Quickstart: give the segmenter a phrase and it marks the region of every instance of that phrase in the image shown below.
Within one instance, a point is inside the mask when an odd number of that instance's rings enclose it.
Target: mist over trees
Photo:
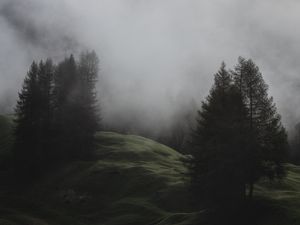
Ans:
[[[222,1],[176,0],[156,1],[92,0],[88,1],[72,0],[0,0],[1,51],[0,64],[0,225],[109,225],[151,224],[168,225],[300,225],[300,131],[300,65],[298,61],[300,54],[298,27],[300,20],[300,1]],[[86,47],[96,51],[85,51]]]
[[[98,65],[99,61],[95,52],[83,52],[80,57],[79,61],[76,61],[72,55],[56,65],[55,66],[49,58],[46,62],[41,61],[39,64],[33,62],[25,79],[16,107],[15,132],[14,161],[16,173],[24,178],[39,176],[41,172],[52,164],[72,159],[86,159],[92,156],[94,145],[94,134],[99,128],[99,115],[96,97],[95,85],[98,75]]]
[[[219,71],[215,76],[214,84],[207,98],[203,101],[202,106],[198,113],[196,130],[194,130],[191,142],[193,161],[191,165],[192,187],[194,195],[209,205],[214,205],[220,207],[225,207],[236,206],[246,198],[252,199],[254,185],[258,180],[265,177],[269,179],[281,179],[285,174],[284,163],[287,159],[288,152],[287,135],[282,125],[274,103],[272,97],[269,97],[267,92],[268,88],[264,81],[259,69],[251,59],[247,60],[240,57],[237,65],[234,70],[227,71],[223,62]]]
[[[288,154],[288,147],[287,134],[281,123],[281,117],[278,113],[272,97],[267,96],[268,87],[264,81],[259,69],[250,58],[248,61],[241,57],[240,58],[233,74],[235,82],[239,89],[244,102],[248,111],[247,117],[245,118],[249,125],[249,135],[250,143],[247,147],[249,148],[248,163],[246,172],[249,188],[249,195],[252,196],[253,189],[253,185],[260,177],[265,176],[271,179],[276,178],[280,178],[284,173],[283,161],[287,160]]]
[[[268,88],[258,67],[252,60],[239,57],[237,65],[230,71],[223,62],[214,77],[214,83],[197,113],[195,101],[188,102],[183,114],[174,114],[177,121],[171,129],[163,135],[155,137],[161,142],[184,154],[191,154],[180,159],[188,164],[186,177],[190,180],[191,195],[198,208],[200,206],[217,213],[230,214],[247,202],[252,202],[255,184],[263,179],[274,180],[282,180],[286,174],[285,163],[288,159],[288,143],[287,134],[283,126],[272,97],[268,96]],[[78,59],[71,55],[55,65],[51,59],[32,63],[26,76],[16,105],[13,156],[15,177],[19,183],[27,185],[64,164],[82,160],[93,160],[96,143],[96,132],[102,129],[100,111],[97,99],[96,84],[98,80],[99,66],[99,60],[95,52],[82,52]],[[113,130],[119,133],[131,133],[126,130],[135,125],[134,120],[128,127],[123,126],[124,130]],[[294,149],[298,148],[298,142],[294,142]],[[146,132],[137,135],[147,136]],[[107,126],[105,130],[111,131]],[[192,122],[196,117],[196,123]]]

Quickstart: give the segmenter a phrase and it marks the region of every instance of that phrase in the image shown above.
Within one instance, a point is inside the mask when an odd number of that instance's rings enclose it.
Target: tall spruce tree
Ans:
[[[79,81],[78,76],[78,71],[75,59],[72,55],[61,62],[60,62],[56,68],[54,76],[54,124],[56,153],[55,154],[58,160],[64,160],[70,158],[74,158],[74,154],[76,147],[77,129],[77,124],[78,116],[76,115],[78,111],[78,103],[77,101],[78,91],[76,88]]]
[[[94,136],[99,127],[99,117],[97,109],[96,92],[96,85],[98,74],[98,59],[95,52],[86,52],[81,55],[79,62],[76,62],[72,55],[55,66],[50,59],[45,62],[42,61],[38,64],[33,62],[24,82],[22,90],[19,95],[16,110],[16,129],[15,129],[16,141],[14,151],[16,170],[21,177],[29,177],[34,178],[42,173],[51,163],[78,158],[85,158],[90,157],[95,146]]]
[[[16,108],[16,126],[15,130],[16,140],[14,151],[16,169],[19,175],[26,177],[27,175],[33,178],[39,175],[48,164],[51,153],[51,145],[52,141],[51,136],[52,112],[52,100],[53,78],[53,65],[50,59],[45,62],[42,61],[38,64],[33,62],[29,71],[24,81],[23,87],[20,93]]]
[[[28,178],[37,176],[38,169],[40,160],[41,160],[41,155],[39,151],[39,146],[38,142],[39,132],[40,94],[38,83],[38,77],[39,69],[37,64],[33,62],[28,73],[24,80],[23,86],[21,91],[19,94],[19,98],[15,111],[16,115],[15,124],[16,122],[15,133],[14,159],[15,165],[15,169],[17,174],[21,178],[27,179]]]
[[[233,74],[235,85],[239,90],[247,109],[248,114],[246,118],[248,124],[250,144],[242,148],[247,157],[247,161],[245,163],[245,172],[246,180],[249,186],[249,196],[252,197],[253,193],[254,184],[260,177],[267,177],[271,179],[280,178],[285,174],[283,163],[287,157],[287,136],[284,127],[282,126],[280,117],[273,102],[273,98],[268,96],[268,87],[264,81],[259,69],[251,59],[247,60],[241,57],[239,57],[237,66],[233,72]]]
[[[95,52],[87,52],[82,54],[78,63],[77,63],[72,55],[58,65],[55,74],[55,86],[54,90],[55,100],[55,126],[57,137],[57,144],[59,151],[60,158],[64,159],[81,158],[88,158],[92,153],[94,146],[94,136],[99,126],[95,86],[98,74],[98,59]]]
[[[46,166],[54,160],[54,154],[52,150],[54,146],[53,145],[53,105],[54,71],[54,66],[51,59],[48,59],[44,62],[40,61],[39,65],[38,78],[38,87],[40,92],[38,97],[39,97],[39,126],[40,128],[38,141],[43,160],[42,164]]]
[[[86,157],[90,156],[95,146],[94,147],[95,142],[94,137],[96,132],[100,127],[99,120],[100,120],[97,102],[96,83],[98,79],[99,61],[98,57],[94,51],[90,52],[82,52],[78,65],[79,84],[78,85],[79,94],[78,99],[79,107],[78,111],[79,121],[78,119],[80,130],[79,128],[78,147],[81,155]]]
[[[193,133],[192,140],[192,154],[194,159],[191,165],[192,185],[193,193],[206,203],[221,206],[225,204],[229,207],[233,202],[237,203],[243,199],[245,194],[245,187],[243,179],[242,165],[243,161],[243,156],[240,150],[241,142],[246,140],[245,135],[241,130],[245,130],[241,125],[241,117],[246,117],[246,109],[238,89],[233,84],[232,78],[225,68],[224,62],[219,71],[215,76],[214,84],[210,91],[210,93],[202,105],[201,109],[198,114],[197,122],[197,126]]]

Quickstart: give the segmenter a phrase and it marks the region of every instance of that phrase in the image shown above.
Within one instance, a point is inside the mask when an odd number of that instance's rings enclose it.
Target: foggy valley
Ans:
[[[197,224],[220,225],[273,225],[300,224],[300,73],[300,30],[300,2],[296,0],[226,0],[199,1],[192,0],[0,0],[0,225],[193,225]]]

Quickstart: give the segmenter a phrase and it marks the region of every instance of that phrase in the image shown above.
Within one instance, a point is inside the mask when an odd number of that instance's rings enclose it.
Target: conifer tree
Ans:
[[[94,136],[99,126],[96,96],[96,84],[98,73],[98,59],[95,52],[87,52],[81,54],[80,61],[77,63],[72,55],[58,65],[55,74],[55,86],[54,90],[55,102],[55,126],[57,137],[57,145],[60,152],[61,158],[67,159],[78,158],[89,158],[94,147]]]
[[[39,69],[37,64],[33,62],[28,73],[24,80],[23,86],[21,91],[19,94],[19,99],[15,110],[16,114],[16,118],[15,121],[16,125],[15,130],[15,138],[14,155],[15,169],[17,174],[21,178],[27,179],[27,178],[36,176],[38,171],[38,163],[40,162],[41,156],[38,147],[39,121],[39,107],[40,101],[39,97],[38,76]]]
[[[280,178],[285,174],[283,163],[287,157],[287,136],[284,128],[281,123],[281,119],[273,102],[273,98],[268,96],[268,87],[264,81],[259,69],[251,59],[247,60],[241,57],[239,57],[238,64],[233,72],[236,87],[238,88],[245,104],[247,109],[247,124],[248,122],[250,144],[243,147],[243,150],[247,156],[247,160],[245,163],[245,172],[246,180],[249,186],[249,196],[252,197],[254,184],[258,179],[265,176],[271,179],[276,178]]]
[[[239,58],[239,63],[231,73],[227,72],[223,63],[219,71],[215,76],[215,81],[208,97],[203,103],[197,119],[197,128],[194,132],[192,140],[193,153],[194,159],[191,166],[192,178],[192,186],[196,194],[198,193],[211,203],[219,203],[234,202],[233,200],[241,200],[246,197],[246,185],[249,191],[248,196],[252,198],[254,185],[260,178],[265,177],[272,179],[281,178],[285,175],[284,163],[287,156],[287,136],[284,128],[281,123],[281,119],[273,102],[273,98],[268,96],[267,92],[268,88],[263,79],[258,67],[250,60]]]
[[[78,119],[80,129],[78,133],[79,133],[79,141],[78,146],[82,156],[89,157],[94,147],[94,136],[96,132],[99,128],[99,114],[97,102],[96,83],[98,79],[98,75],[99,59],[94,51],[90,52],[87,51],[81,54],[80,59],[78,63],[78,68],[79,82],[78,86],[79,94],[78,99],[79,107],[78,111],[79,121]]]
[[[52,110],[53,69],[53,67],[51,60],[47,60],[44,64],[43,60],[39,64],[33,62],[27,75],[24,81],[23,87],[20,93],[16,108],[16,125],[15,132],[16,140],[14,150],[16,172],[25,178],[28,177],[34,178],[42,173],[43,169],[45,169],[50,161],[52,139],[51,138]]]
[[[54,156],[52,150],[54,146],[53,145],[53,90],[54,85],[53,81],[54,71],[54,66],[51,59],[47,59],[46,62],[40,61],[39,65],[38,78],[38,87],[40,92],[39,97],[39,121],[39,125],[40,129],[39,134],[40,151],[42,151],[43,157],[43,162],[45,165],[49,163],[53,160]]]
[[[68,159],[74,157],[74,149],[76,149],[76,143],[77,134],[76,136],[77,121],[78,117],[75,115],[78,111],[78,107],[77,100],[78,90],[76,89],[78,82],[78,72],[76,63],[72,54],[71,56],[60,62],[56,68],[54,76],[54,122],[55,140],[56,152],[55,154],[58,160]]]
[[[244,198],[245,190],[245,186],[243,180],[242,165],[242,157],[240,149],[241,141],[245,140],[242,132],[240,132],[241,128],[240,118],[246,116],[246,110],[238,90],[233,84],[232,78],[225,68],[224,62],[219,71],[215,76],[214,84],[207,98],[202,104],[201,110],[199,111],[197,119],[197,127],[193,133],[192,142],[192,152],[194,159],[191,165],[192,187],[195,195],[200,197],[203,202],[212,203],[219,206],[235,202],[240,201]]]
[[[64,160],[69,160],[90,157],[94,148],[94,136],[99,127],[99,125],[96,96],[96,84],[98,73],[98,59],[95,52],[87,52],[82,54],[79,62],[76,62],[72,55],[68,58],[58,64],[58,66],[54,66],[51,60],[42,61],[38,64],[33,62],[24,82],[22,90],[19,95],[16,110],[16,130],[15,128],[16,141],[14,150],[15,164],[16,171],[22,177],[23,174],[29,177],[34,178],[42,173],[50,164]]]

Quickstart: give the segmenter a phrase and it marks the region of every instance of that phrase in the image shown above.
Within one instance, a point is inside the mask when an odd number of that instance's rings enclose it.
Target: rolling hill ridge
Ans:
[[[143,137],[132,135],[126,135],[110,132],[98,132],[97,136],[97,151],[92,161],[76,161],[65,165],[52,172],[39,181],[32,187],[17,194],[12,192],[0,192],[0,225],[7,225],[92,225],[141,225],[176,225],[209,224],[203,211],[193,209],[190,205],[188,183],[188,170],[186,164],[189,158],[164,145]],[[300,167],[289,164],[287,178],[280,183],[271,183],[266,180],[256,185],[255,201],[262,202],[261,207],[268,207],[269,210],[264,210],[265,214],[260,215],[251,222],[252,224],[263,225],[300,224]],[[7,154],[7,139],[11,140],[10,134],[11,124],[2,117],[0,121],[0,128],[9,129],[0,133],[1,155]]]

